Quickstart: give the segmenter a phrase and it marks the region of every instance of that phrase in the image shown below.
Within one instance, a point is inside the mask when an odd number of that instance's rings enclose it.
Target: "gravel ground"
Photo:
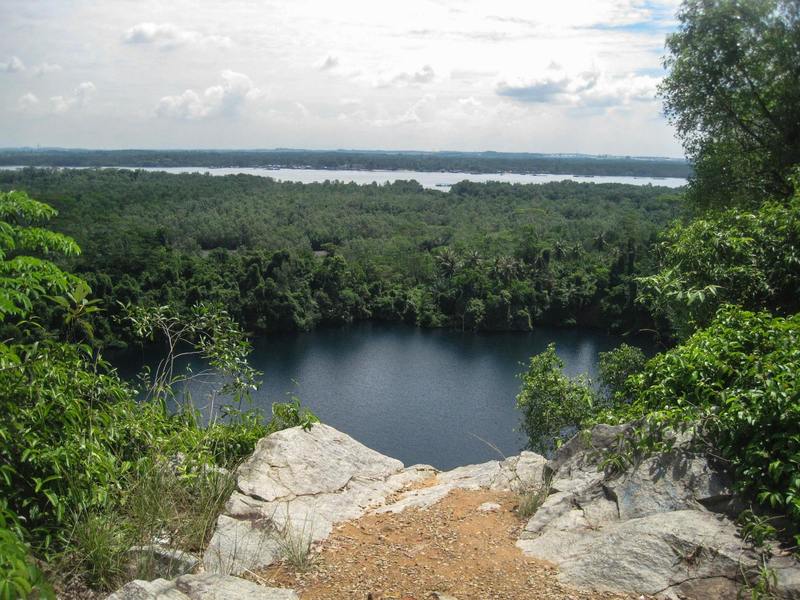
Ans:
[[[295,573],[285,563],[252,575],[254,579],[264,584],[295,587],[303,600],[351,599],[366,600],[418,600],[450,597],[460,600],[509,600],[526,599],[549,600],[598,600],[639,599],[638,595],[624,595],[578,590],[558,583],[554,566],[545,562],[526,558],[514,544],[524,523],[516,514],[517,496],[508,492],[456,490],[427,510],[408,510],[399,514],[369,515],[342,525],[318,548],[314,566],[305,573]],[[483,511],[477,508],[487,502],[499,504],[495,510]]]

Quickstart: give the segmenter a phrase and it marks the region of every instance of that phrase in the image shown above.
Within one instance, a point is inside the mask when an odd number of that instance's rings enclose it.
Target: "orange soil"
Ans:
[[[426,510],[411,509],[399,514],[368,515],[338,527],[321,546],[314,566],[308,573],[293,573],[288,565],[278,565],[253,575],[262,584],[294,587],[303,600],[351,599],[366,600],[417,600],[452,597],[461,600],[513,599],[562,600],[608,600],[634,597],[578,590],[557,582],[555,568],[548,563],[525,557],[514,544],[524,523],[516,514],[517,495],[508,492],[455,490],[440,502]],[[479,512],[478,507],[487,501],[502,505],[499,511]]]

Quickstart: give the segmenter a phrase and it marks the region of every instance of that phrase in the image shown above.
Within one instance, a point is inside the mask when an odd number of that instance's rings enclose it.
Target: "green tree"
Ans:
[[[623,344],[611,351],[599,353],[598,369],[600,381],[611,399],[624,391],[626,382],[629,377],[642,371],[646,362],[646,356],[640,348]]]
[[[58,268],[52,261],[29,254],[49,255],[53,254],[76,255],[80,252],[77,244],[69,237],[37,226],[55,216],[57,212],[52,207],[32,199],[25,192],[11,191],[0,194],[0,323],[8,317],[25,318],[29,315],[36,299],[46,294],[61,293],[78,284],[79,280]]]
[[[484,303],[481,299],[475,298],[471,298],[467,303],[464,315],[464,326],[469,328],[472,330],[478,330],[481,326],[484,320],[486,313],[486,308]]]
[[[522,430],[528,435],[528,446],[533,450],[548,451],[560,444],[569,437],[594,413],[595,395],[588,381],[582,378],[570,379],[562,373],[563,363],[556,353],[554,344],[550,344],[545,351],[532,357],[527,370],[519,375],[522,382],[521,390],[516,399],[517,408],[522,412]]]
[[[690,187],[691,198],[701,207],[737,204],[751,205],[765,197],[785,197],[792,193],[789,177],[792,166],[800,162],[800,68],[800,5],[794,0],[685,0],[678,13],[679,30],[667,38],[667,54],[664,63],[668,73],[660,88],[668,118],[675,127],[695,168]]]
[[[698,328],[708,325],[721,304],[735,304],[753,310],[768,310],[774,313],[791,314],[800,308],[800,192],[786,203],[767,202],[756,211],[734,208],[696,219],[687,225],[676,224],[666,232],[659,250],[661,270],[655,275],[640,279],[640,299],[649,305],[654,312],[667,320],[679,338],[685,338]]]

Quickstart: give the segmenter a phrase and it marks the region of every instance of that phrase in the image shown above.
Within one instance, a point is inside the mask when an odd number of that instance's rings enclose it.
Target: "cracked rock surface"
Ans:
[[[293,428],[277,432],[259,441],[253,455],[237,470],[237,486],[218,521],[215,533],[204,556],[204,565],[208,572],[236,574],[270,565],[280,558],[281,541],[288,539],[319,541],[327,537],[335,524],[358,518],[368,510],[384,504],[387,497],[414,482],[430,477],[436,471],[427,465],[404,468],[402,463],[370,449],[332,427],[317,423],[309,431]]]
[[[577,436],[562,447],[550,461],[529,451],[504,460],[466,466],[440,473],[425,464],[405,468],[400,462],[368,448],[329,426],[317,424],[308,431],[293,427],[260,440],[253,455],[237,471],[237,486],[217,523],[217,528],[203,559],[208,573],[236,574],[263,569],[281,559],[281,548],[287,539],[326,540],[336,526],[369,515],[399,515],[409,509],[429,510],[457,490],[493,490],[519,493],[549,485],[549,495],[521,532],[516,545],[528,556],[556,564],[562,584],[608,592],[632,592],[658,598],[707,600],[737,596],[745,579],[756,576],[759,558],[741,539],[730,516],[740,510],[729,480],[702,455],[692,450],[688,440],[680,440],[672,452],[646,461],[615,475],[598,470],[599,451],[613,446],[626,427],[596,426],[589,436]],[[800,569],[794,559],[779,555],[770,562],[778,582],[777,598],[800,600]]]
[[[662,598],[706,600],[737,597],[745,578],[754,577],[759,567],[757,555],[742,541],[730,516],[738,511],[737,501],[728,478],[710,464],[706,457],[691,450],[689,440],[682,440],[671,453],[646,460],[620,474],[608,474],[598,469],[598,451],[611,447],[625,428],[600,425],[593,429],[588,440],[577,436],[560,449],[548,464],[545,473],[551,479],[550,494],[525,526],[517,545],[526,555],[555,563],[559,568],[559,581],[574,585],[609,591],[630,590]],[[770,563],[778,578],[778,598],[800,599],[800,568],[793,559],[779,558]]]
[[[250,600],[297,600],[299,596],[292,590],[288,589],[264,587],[236,577],[210,574],[185,575],[173,580],[158,579],[153,581],[136,580],[128,583],[112,595],[108,596],[107,600],[220,600],[227,599]]]

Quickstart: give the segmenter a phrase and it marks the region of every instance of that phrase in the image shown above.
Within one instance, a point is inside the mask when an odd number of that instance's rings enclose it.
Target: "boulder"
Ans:
[[[137,580],[130,582],[109,596],[105,600],[225,600],[229,599],[246,600],[298,600],[298,596],[292,589],[265,587],[236,577],[214,574],[204,574],[200,575],[185,575],[171,581],[160,579],[152,581]]]
[[[432,467],[421,465],[405,468],[400,461],[385,456],[364,446],[345,434],[323,424],[317,424],[307,431],[297,427],[277,432],[259,441],[253,454],[236,472],[237,486],[218,521],[215,533],[204,556],[205,569],[212,573],[237,574],[245,570],[266,567],[279,559],[282,546],[290,537],[312,542],[326,539],[335,524],[358,518],[368,510],[384,504],[387,498],[411,483],[430,477],[437,472]]]
[[[616,499],[621,519],[630,519],[673,510],[712,508],[718,512],[738,513],[731,481],[725,474],[713,468],[706,457],[687,453],[679,448],[669,453],[648,459],[622,476],[606,482],[607,492]]]
[[[504,490],[521,492],[540,488],[543,484],[547,459],[537,454],[525,451],[518,456],[511,457],[501,461],[491,461],[484,463],[459,467],[450,471],[439,473],[433,485],[423,488],[404,492],[395,502],[374,510],[378,513],[399,513],[410,508],[425,509],[438,502],[454,489],[465,489],[472,490],[483,489]]]
[[[140,567],[138,573],[145,569],[152,576],[167,578],[175,577],[190,573],[200,564],[200,559],[193,554],[155,543],[142,546],[134,546],[128,551]]]
[[[608,591],[628,591],[669,598],[689,597],[698,598],[716,598],[735,597],[741,580],[740,568],[752,569],[756,562],[756,555],[744,548],[733,523],[724,517],[707,511],[681,510],[666,512],[628,520],[612,522],[594,530],[576,518],[566,525],[560,524],[545,528],[541,536],[519,541],[518,545],[526,554],[556,563],[559,567],[559,580],[573,585]],[[717,578],[717,591],[724,582],[729,594],[687,594],[687,590],[696,588],[698,583]]]
[[[729,517],[740,509],[729,478],[705,456],[694,450],[690,437],[677,438],[673,450],[660,456],[650,458],[619,473],[604,472],[600,467],[601,452],[614,448],[630,426],[601,426],[586,434],[576,436],[561,448],[547,465],[543,475],[551,482],[548,496],[526,525],[517,544],[526,555],[555,563],[559,569],[559,579],[566,583],[605,591],[634,592],[661,598],[707,600],[737,596],[746,579],[752,581],[758,574],[759,556],[739,536],[736,526]],[[792,559],[770,562],[778,577],[779,597],[793,599],[800,573],[797,562]]]

